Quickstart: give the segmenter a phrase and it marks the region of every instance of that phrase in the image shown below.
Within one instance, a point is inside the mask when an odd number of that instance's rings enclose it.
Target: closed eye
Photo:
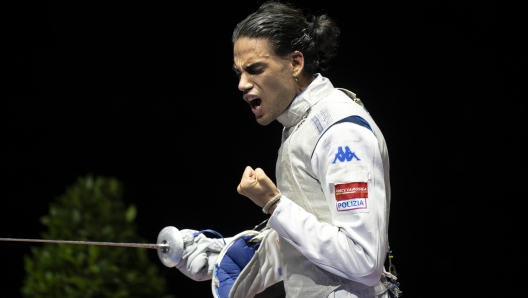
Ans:
[[[257,63],[252,64],[245,67],[245,70],[250,74],[259,74],[261,73],[265,70],[266,66],[267,65],[261,62],[257,62]]]

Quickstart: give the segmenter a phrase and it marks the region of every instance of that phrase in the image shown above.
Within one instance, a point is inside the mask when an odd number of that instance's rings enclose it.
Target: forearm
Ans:
[[[379,238],[374,231],[354,234],[352,238],[342,229],[330,224],[320,222],[313,216],[287,198],[283,197],[270,219],[268,225],[276,231],[282,238],[290,243],[302,254],[316,265],[330,272],[348,279],[370,285],[377,283],[382,270],[383,256],[378,252],[382,243],[371,238]]]

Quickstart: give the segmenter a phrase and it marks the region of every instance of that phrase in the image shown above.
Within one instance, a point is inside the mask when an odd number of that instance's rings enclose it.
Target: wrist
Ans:
[[[280,190],[279,189],[279,193],[265,204],[262,209],[262,212],[265,214],[270,214],[270,208],[276,206],[276,204],[280,199],[282,195],[281,194]],[[273,209],[274,211],[274,208]]]
[[[278,200],[272,204],[268,210],[268,212],[270,215],[273,214],[273,213],[277,207],[278,204],[280,203],[281,199]]]

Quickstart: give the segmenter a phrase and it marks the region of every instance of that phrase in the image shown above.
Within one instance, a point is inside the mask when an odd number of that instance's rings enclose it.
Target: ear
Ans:
[[[291,59],[293,70],[293,76],[296,77],[300,76],[304,68],[304,55],[299,51],[294,51],[291,56],[292,61]]]

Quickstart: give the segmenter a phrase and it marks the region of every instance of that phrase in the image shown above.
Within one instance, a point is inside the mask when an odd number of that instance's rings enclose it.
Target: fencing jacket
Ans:
[[[327,297],[334,291],[336,297],[370,297],[385,293],[386,289],[380,280],[388,247],[388,227],[390,196],[388,152],[382,134],[358,98],[348,90],[334,88],[328,79],[319,74],[308,88],[294,99],[291,105],[277,120],[284,125],[283,136],[276,169],[277,185],[283,195],[267,224],[267,229],[260,231],[245,231],[233,237],[225,239],[225,246],[217,239],[210,239],[200,234],[186,244],[185,252],[177,268],[194,280],[212,279],[213,297],[220,298],[275,297],[273,286],[283,284],[287,297]],[[196,231],[188,230],[194,235]]]
[[[284,286],[288,297],[326,297],[335,290],[351,292],[353,297],[366,297],[383,293],[387,289],[379,282],[388,248],[388,227],[390,195],[388,152],[383,135],[359,99],[350,91],[333,87],[329,79],[318,74],[310,86],[294,99],[291,105],[277,120],[284,125],[282,140],[276,167],[277,186],[284,195],[267,224],[279,234]]]

